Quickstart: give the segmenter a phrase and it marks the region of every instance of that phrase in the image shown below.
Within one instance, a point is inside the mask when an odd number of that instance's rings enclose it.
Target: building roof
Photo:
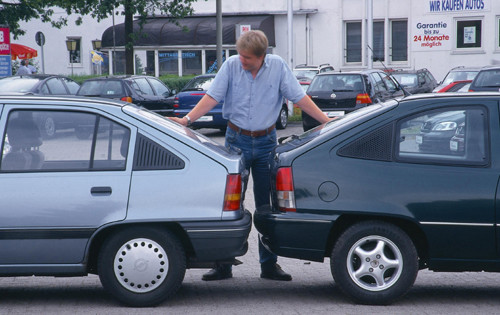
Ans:
[[[143,26],[142,35],[139,35],[135,42],[134,46],[185,46],[208,45],[216,45],[216,16],[194,16],[184,18],[178,20],[178,25],[173,22],[167,17],[149,18]],[[265,33],[269,41],[269,46],[275,47],[274,15],[235,15],[233,16],[223,16],[222,20],[223,34],[223,45],[234,45],[236,42],[237,25],[250,25],[253,30],[259,29]],[[103,49],[110,48],[114,46],[121,47],[125,46],[124,23],[114,25],[115,31],[115,43],[113,46],[113,26],[106,29],[103,34],[102,39],[102,45]],[[134,20],[134,32],[139,32],[140,28],[139,24],[139,20]]]

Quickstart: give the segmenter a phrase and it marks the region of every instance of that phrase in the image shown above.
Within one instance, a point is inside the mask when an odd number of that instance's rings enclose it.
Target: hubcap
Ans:
[[[45,131],[48,136],[53,136],[55,133],[55,123],[53,119],[49,117],[45,120],[44,128],[45,126]]]
[[[166,278],[169,266],[166,252],[159,244],[149,239],[140,238],[131,240],[124,244],[118,251],[115,256],[114,263],[114,272],[120,284],[125,288],[136,293],[142,293],[149,292],[157,288]]]
[[[393,242],[386,238],[380,236],[373,235],[364,238],[355,243],[351,248],[347,257],[347,267],[349,275],[354,282],[363,289],[370,291],[382,291],[394,285],[400,277],[403,269],[403,260],[401,252]]]

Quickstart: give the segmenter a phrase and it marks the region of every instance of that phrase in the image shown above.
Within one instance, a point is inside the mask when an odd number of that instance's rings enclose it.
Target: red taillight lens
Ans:
[[[132,103],[132,98],[127,96],[128,97],[122,97],[121,100],[127,102]]]
[[[241,174],[228,174],[226,182],[226,186],[224,200],[223,211],[235,211],[240,209],[241,199],[242,188],[241,179]]]
[[[295,202],[293,181],[292,170],[290,167],[286,167],[278,169],[276,177],[276,185],[278,204],[280,211],[291,212],[296,212]]]
[[[358,94],[356,98],[356,104],[371,104],[372,102],[368,94],[364,93],[360,94]]]
[[[177,97],[174,98],[174,103],[173,107],[178,108],[179,106],[179,98]]]
[[[192,93],[189,95],[196,96],[203,96],[206,94],[204,93]]]

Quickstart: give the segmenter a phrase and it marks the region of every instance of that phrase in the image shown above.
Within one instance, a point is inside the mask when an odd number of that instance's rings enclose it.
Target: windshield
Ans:
[[[212,76],[208,77],[199,77],[194,79],[187,83],[187,85],[181,90],[184,91],[190,91],[195,90],[204,91],[208,90],[213,81],[215,77],[216,76]]]
[[[34,78],[26,78],[12,77],[8,77],[10,78],[5,78],[0,80],[0,92],[28,92],[41,80]]]
[[[392,75],[402,86],[407,87],[416,87],[418,84],[418,79],[417,74],[407,73],[392,73]]]

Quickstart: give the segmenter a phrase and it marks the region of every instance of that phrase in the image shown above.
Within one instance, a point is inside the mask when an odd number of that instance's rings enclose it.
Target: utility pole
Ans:
[[[369,69],[373,69],[373,0],[367,0],[367,46],[368,46],[366,57],[367,55],[367,68]]]
[[[223,62],[222,49],[222,14],[221,1],[223,0],[216,0],[216,51],[217,65],[217,69],[218,71],[221,67]]]

